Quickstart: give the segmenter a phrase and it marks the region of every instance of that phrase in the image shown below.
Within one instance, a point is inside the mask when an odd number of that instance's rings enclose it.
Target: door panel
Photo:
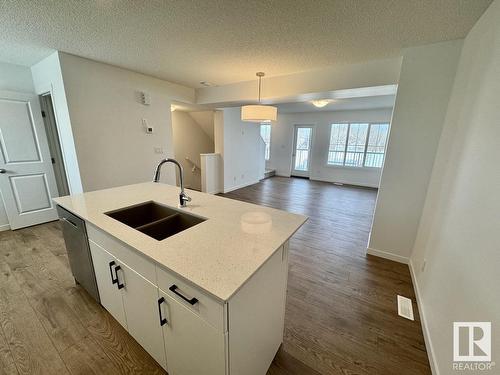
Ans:
[[[2,99],[0,102],[0,111],[2,119],[2,126],[0,135],[0,139],[3,154],[6,164],[10,163],[36,161],[40,161],[40,154],[35,135],[35,126],[33,120],[30,102],[8,100]],[[20,145],[19,139],[24,140]]]
[[[225,337],[223,333],[218,331],[205,321],[168,295],[159,288],[159,295],[166,300],[162,305],[162,315],[167,321],[163,328],[167,356],[168,372],[171,375],[199,374],[210,375],[218,375],[225,374],[225,358],[224,343]]]
[[[114,271],[114,267],[109,264],[114,261],[117,266],[117,259],[92,241],[89,242],[94,268],[95,274],[99,292],[101,305],[127,330],[127,324],[125,316],[121,290],[118,289],[117,284],[112,282],[112,277],[116,277],[116,271]]]
[[[47,140],[40,110],[40,106],[36,95],[0,91],[0,173],[0,188],[11,228],[16,229],[57,219],[57,212],[50,198],[58,196]]]
[[[34,175],[15,176],[9,177],[11,186],[16,202],[17,209],[20,214],[23,214],[38,210],[46,209],[51,207],[50,194],[48,188],[45,174],[32,174]]]
[[[158,308],[158,288],[131,269],[124,264],[120,263],[121,268],[118,272],[118,276],[119,280],[124,286],[122,294],[125,313],[127,321],[128,331],[155,360],[166,370],[166,361],[163,335]]]
[[[296,125],[294,129],[294,145],[292,157],[292,175],[297,176],[308,177],[310,164],[313,130],[313,126],[308,126]]]

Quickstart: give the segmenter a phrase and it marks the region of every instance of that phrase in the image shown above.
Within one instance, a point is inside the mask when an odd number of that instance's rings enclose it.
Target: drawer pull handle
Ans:
[[[159,300],[158,298],[158,308],[159,312],[160,326],[162,326],[168,323],[167,319],[162,317],[162,314],[161,305],[165,300],[164,296],[163,298],[162,296]]]
[[[111,267],[115,266],[115,261],[111,261],[110,263],[109,261],[109,266],[111,277],[112,284],[116,284],[118,282],[118,278],[117,277],[115,278],[113,274],[113,268]],[[116,271],[115,272],[116,274]]]
[[[187,302],[192,305],[196,304],[198,301],[198,299],[194,297],[190,299],[189,299],[176,290],[179,288],[174,284],[175,285],[170,286],[169,289],[171,291],[180,297]]]
[[[116,280],[118,289],[120,289],[124,288],[124,284],[120,283],[118,277],[118,270],[121,270],[121,265],[120,267],[119,265],[115,267]]]

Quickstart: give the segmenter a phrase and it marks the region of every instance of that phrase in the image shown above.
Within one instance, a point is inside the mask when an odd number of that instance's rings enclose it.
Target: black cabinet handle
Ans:
[[[118,270],[121,270],[121,265],[120,267],[119,265],[115,267],[116,280],[118,289],[120,289],[124,288],[124,284],[120,283],[118,277]]]
[[[109,261],[109,266],[111,277],[112,284],[116,284],[118,282],[118,278],[113,276],[113,268],[111,267],[115,266],[115,261],[111,261],[110,263]]]
[[[189,299],[176,290],[179,288],[174,284],[175,285],[170,286],[169,289],[171,291],[180,297],[187,302],[192,305],[196,304],[198,301],[198,299],[194,297],[190,299]]]
[[[158,298],[158,308],[159,312],[160,326],[162,326],[168,323],[166,318],[163,318],[162,316],[161,305],[165,300],[164,296],[163,298],[162,296],[159,300]]]

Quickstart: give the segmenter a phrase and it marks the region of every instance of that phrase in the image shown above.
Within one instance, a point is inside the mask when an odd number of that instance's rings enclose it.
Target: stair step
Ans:
[[[268,178],[274,176],[275,176],[275,172],[277,172],[273,169],[266,169],[265,171],[264,178]]]

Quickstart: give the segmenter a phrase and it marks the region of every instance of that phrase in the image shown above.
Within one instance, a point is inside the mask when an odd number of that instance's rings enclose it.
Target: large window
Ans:
[[[383,163],[389,128],[389,123],[340,123],[331,125],[330,143],[327,164],[332,165],[355,167],[368,167],[381,168]]]
[[[270,152],[271,134],[271,124],[264,123],[266,124],[261,124],[260,128],[260,132],[261,136],[265,143],[265,160],[269,160],[270,156]]]

